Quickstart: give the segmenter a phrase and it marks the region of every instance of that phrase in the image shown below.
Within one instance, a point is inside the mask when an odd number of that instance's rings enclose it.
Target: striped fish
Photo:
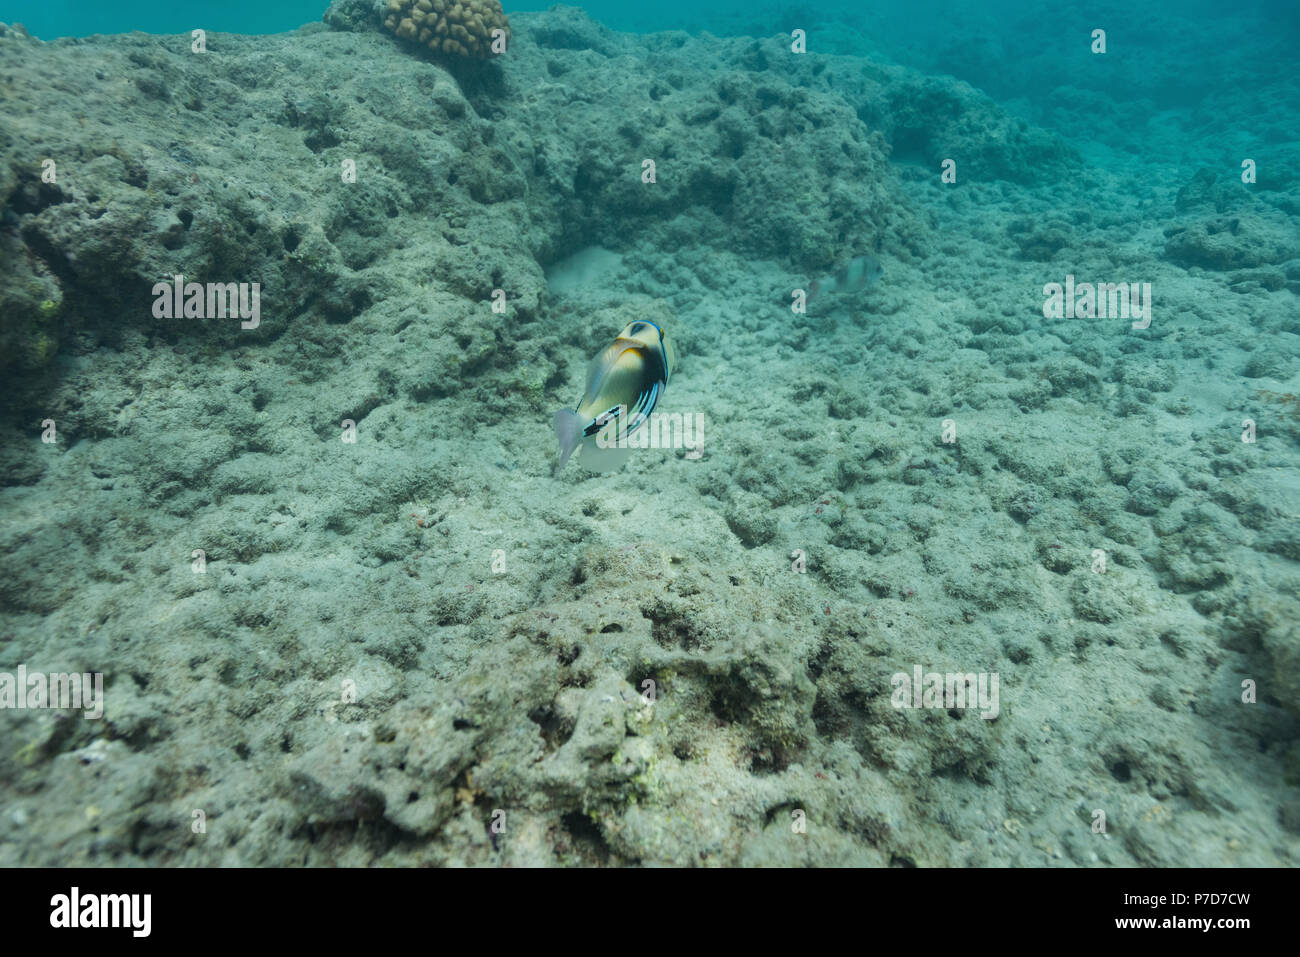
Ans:
[[[609,446],[621,435],[629,435],[646,422],[662,397],[676,364],[676,354],[673,344],[656,324],[643,320],[629,323],[614,341],[597,355],[589,365],[583,397],[574,410],[558,410],[553,416],[553,426],[559,442],[560,458],[556,471],[561,470],[573,453],[581,448],[580,463],[587,470],[602,472],[619,468],[630,454],[631,448],[602,448],[597,439],[599,434]]]

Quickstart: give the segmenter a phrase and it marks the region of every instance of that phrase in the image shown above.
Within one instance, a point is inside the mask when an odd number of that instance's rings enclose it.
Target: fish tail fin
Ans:
[[[610,448],[601,448],[598,444],[585,448],[579,461],[580,467],[593,472],[611,472],[620,469],[632,455],[634,448],[625,446],[617,446]]]
[[[573,410],[561,409],[556,412],[553,417],[553,425],[559,443],[560,453],[559,462],[555,469],[557,473],[562,469],[572,454],[581,444],[583,437],[583,424],[581,418]]]

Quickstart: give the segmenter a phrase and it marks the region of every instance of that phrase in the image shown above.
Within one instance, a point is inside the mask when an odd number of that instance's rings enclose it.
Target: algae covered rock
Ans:
[[[1243,212],[1238,214],[1210,216],[1190,223],[1170,226],[1166,230],[1165,255],[1170,261],[1186,267],[1196,266],[1210,270],[1221,271],[1281,264],[1300,256],[1300,242],[1296,238],[1293,230],[1269,216],[1252,212]]]
[[[0,284],[0,368],[22,371],[38,369],[46,365],[58,350],[64,304],[62,286],[42,259],[26,255],[26,248],[12,235],[0,231],[0,274],[6,275],[6,281]]]
[[[753,493],[743,492],[737,494],[726,510],[726,520],[729,527],[746,546],[751,548],[769,542],[775,537],[777,530],[777,522],[772,512],[770,504],[760,496]]]

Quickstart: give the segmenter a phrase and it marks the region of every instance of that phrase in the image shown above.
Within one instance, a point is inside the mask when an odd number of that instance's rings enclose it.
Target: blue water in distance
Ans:
[[[187,32],[199,26],[211,31],[256,34],[290,31],[305,23],[320,20],[330,0],[186,0],[175,5],[135,0],[103,3],[92,0],[3,0],[0,4],[0,22],[23,24],[31,34],[46,40],[62,36],[86,36],[98,33],[120,33],[135,30],[163,34]],[[696,15],[704,8],[733,14],[755,6],[751,3],[723,0],[702,5],[698,3],[653,4],[657,12],[636,9],[637,5],[626,0],[596,0],[579,5],[597,20],[620,29],[651,30],[657,20],[689,14]],[[532,2],[505,2],[506,12],[547,9],[553,3],[536,0]]]
[[[0,0],[0,22],[22,22],[32,34],[43,39],[137,30],[165,34],[186,32],[200,26],[211,31],[256,34],[288,31],[321,18],[329,0],[188,0],[164,5],[151,0]],[[894,29],[901,13],[913,28],[940,32],[953,29],[952,15],[970,9],[972,0],[822,0],[815,2],[760,0],[665,0],[641,4],[628,0],[590,0],[575,4],[601,22],[617,29],[641,32],[676,28],[725,34],[774,32],[798,21],[807,24],[843,17],[870,24],[874,14],[885,15]],[[1055,0],[984,0],[976,5],[985,17],[992,10],[1005,10],[1008,34],[1015,34],[1029,18],[1042,22],[1094,11],[1100,26],[1112,4]],[[1231,8],[1244,14],[1264,14],[1278,31],[1300,32],[1300,5],[1293,0],[1237,0]],[[1122,5],[1124,9],[1163,8],[1166,13],[1192,20],[1199,10],[1222,12],[1224,4],[1215,0],[1140,0]],[[548,0],[506,0],[506,13],[549,8]]]

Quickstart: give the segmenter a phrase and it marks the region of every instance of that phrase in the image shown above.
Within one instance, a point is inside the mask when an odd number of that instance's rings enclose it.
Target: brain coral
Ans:
[[[493,30],[500,29],[504,31],[503,39],[509,40],[509,24],[499,0],[387,0],[384,26],[399,37],[425,45],[434,51],[463,57],[486,58],[492,54]]]

